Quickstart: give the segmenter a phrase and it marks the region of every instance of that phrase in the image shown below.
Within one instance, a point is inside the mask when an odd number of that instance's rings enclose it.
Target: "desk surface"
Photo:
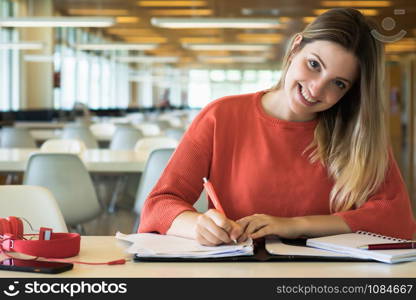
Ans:
[[[276,262],[253,262],[239,263],[235,262],[219,263],[158,263],[144,262],[138,263],[130,261],[123,265],[115,265],[111,266],[103,265],[96,266],[75,264],[73,270],[59,274],[52,275],[21,272],[0,271],[0,277],[117,277],[124,278],[131,277],[164,278],[188,278],[192,277],[199,278],[203,277],[212,278],[252,278],[256,277],[269,278],[287,278],[291,277],[322,278],[350,277],[373,278],[416,277],[416,262],[410,262],[398,264],[389,264],[374,262]],[[73,259],[90,262],[100,262],[129,257],[124,251],[124,243],[116,240],[113,236],[82,236],[80,255]]]
[[[90,149],[87,149],[81,156],[81,157],[89,172],[94,172],[137,173],[143,171],[149,154],[148,152],[143,152],[127,150]],[[40,151],[39,149],[25,149],[16,148],[12,149],[0,149],[0,172],[24,172],[25,170],[27,161],[30,155]]]
[[[49,139],[60,139],[62,136],[62,130],[60,129],[33,129],[35,130],[30,130],[30,133],[35,140],[39,142],[43,142]],[[112,134],[108,133],[109,134],[100,133],[102,134],[96,134],[92,133],[97,141],[102,142],[110,142],[112,138]]]

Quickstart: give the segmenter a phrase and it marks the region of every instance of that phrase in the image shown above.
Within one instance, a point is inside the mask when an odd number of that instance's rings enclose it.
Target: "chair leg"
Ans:
[[[7,174],[6,180],[5,183],[6,185],[10,185],[14,183],[13,182],[14,174]]]
[[[112,196],[111,200],[109,204],[108,211],[109,213],[113,213],[115,212],[116,204],[119,198],[123,193],[128,180],[128,175],[123,175],[117,180],[115,189]]]
[[[105,200],[106,196],[105,189],[106,185],[103,179],[98,175],[92,174],[91,177],[93,182],[94,188],[96,192],[98,201],[102,209],[103,207],[103,210],[106,206],[106,202]]]
[[[84,226],[81,224],[77,224],[76,227],[75,226],[77,232],[81,235],[86,235],[86,232]]]

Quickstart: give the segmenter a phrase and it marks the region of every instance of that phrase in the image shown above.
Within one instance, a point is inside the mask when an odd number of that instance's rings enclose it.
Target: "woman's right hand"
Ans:
[[[195,235],[196,239],[201,245],[210,246],[216,246],[216,245],[233,243],[235,241],[245,241],[247,237],[242,226],[232,220],[228,219],[224,214],[215,209],[210,209],[203,214],[201,214],[197,217],[197,221],[195,227]]]

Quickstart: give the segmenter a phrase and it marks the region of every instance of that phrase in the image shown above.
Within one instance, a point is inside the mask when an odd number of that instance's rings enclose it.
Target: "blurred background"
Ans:
[[[416,53],[416,0],[373,1],[267,0],[200,0],[177,1],[99,0],[0,0],[0,126],[12,126],[20,122],[71,122],[82,116],[88,116],[92,122],[100,122],[116,117],[120,119],[135,115],[146,121],[153,120],[162,113],[171,112],[183,118],[185,128],[199,110],[212,100],[225,95],[253,92],[273,86],[280,77],[281,60],[289,39],[326,10],[335,7],[354,7],[373,20],[377,27],[373,35],[385,44],[386,66],[385,93],[389,114],[388,127],[394,152],[414,204],[416,191],[415,177]]]

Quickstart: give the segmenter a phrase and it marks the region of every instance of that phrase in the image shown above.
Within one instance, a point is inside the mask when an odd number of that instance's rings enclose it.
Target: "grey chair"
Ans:
[[[112,137],[109,148],[113,150],[133,150],[136,143],[139,139],[144,137],[143,133],[138,129],[131,126],[118,126],[113,136]]]
[[[36,233],[40,227],[45,227],[52,228],[54,232],[68,232],[64,219],[56,200],[50,191],[43,187],[38,186],[16,185],[4,185],[0,187],[0,204],[2,208],[0,211],[0,217],[5,218],[9,216],[15,216],[23,219],[24,231],[26,233]]]
[[[131,231],[136,233],[140,222],[140,216],[143,205],[148,195],[151,191],[157,182],[166,166],[171,156],[175,150],[174,148],[166,148],[162,149],[159,149],[152,151],[146,163],[145,169],[141,177],[140,183],[137,192],[134,207],[134,211],[136,215],[135,222]],[[204,200],[203,192],[200,197],[194,205],[197,210],[201,212],[205,211],[207,207]],[[202,186],[202,180],[201,183]]]
[[[143,133],[138,129],[130,125],[118,125],[116,130],[111,140],[109,148],[112,150],[133,150],[138,140],[144,137]],[[138,176],[135,174],[125,174],[117,178],[115,187],[112,196],[111,200],[108,207],[108,212],[112,213],[115,212],[116,204],[120,198],[126,195],[126,191],[132,191],[133,195],[137,188],[139,180]]]
[[[173,138],[177,140],[178,141],[180,141],[185,132],[185,130],[180,128],[168,128],[170,129],[166,129],[164,133],[165,135],[165,136]]]
[[[100,215],[102,210],[89,174],[83,163],[77,155],[64,153],[37,153],[30,156],[26,169],[23,182],[26,185],[33,185],[42,186],[48,188],[55,197],[63,214],[66,224],[72,228],[76,228],[78,232],[85,233],[82,224],[94,219]]]
[[[28,129],[24,128],[5,127],[1,130],[0,147],[3,148],[37,148],[36,143],[34,139],[31,135]]]
[[[92,148],[99,148],[98,142],[97,141],[90,129],[86,126],[84,126],[76,124],[70,124],[72,125],[67,125],[63,130],[62,134],[62,138],[67,139],[77,139],[83,141],[86,147],[91,149]]]

